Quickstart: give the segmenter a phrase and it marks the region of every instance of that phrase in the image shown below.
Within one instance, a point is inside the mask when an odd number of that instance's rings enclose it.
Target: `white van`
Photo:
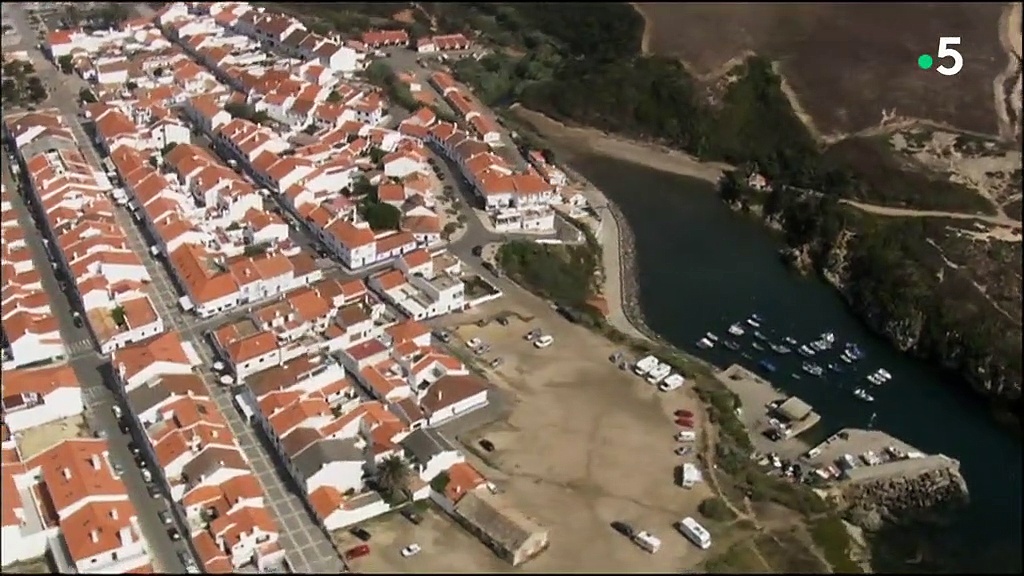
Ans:
[[[685,430],[678,432],[675,436],[675,440],[678,442],[694,442],[696,439],[696,435],[694,431]]]

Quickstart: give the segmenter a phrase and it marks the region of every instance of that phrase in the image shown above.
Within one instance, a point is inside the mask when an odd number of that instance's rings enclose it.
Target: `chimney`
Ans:
[[[97,543],[99,539],[99,534],[98,530],[94,529],[90,531],[90,538],[93,543]]]
[[[92,454],[91,461],[92,465],[95,470],[100,470],[101,466],[101,462],[100,458],[98,454],[94,454],[93,456]]]
[[[63,475],[65,479],[70,479],[72,475],[70,469],[65,467],[62,471]]]

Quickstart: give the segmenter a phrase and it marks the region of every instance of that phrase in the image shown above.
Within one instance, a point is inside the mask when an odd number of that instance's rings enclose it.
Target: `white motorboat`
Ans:
[[[714,343],[707,338],[702,338],[697,341],[697,346],[702,349],[710,349],[714,347]]]
[[[753,315],[745,321],[750,327],[757,328],[761,328],[761,323],[760,318],[755,315]]]
[[[830,347],[835,343],[835,335],[831,332],[825,332],[818,337]]]
[[[853,391],[854,396],[861,400],[869,403],[874,401],[874,397],[868,393],[868,392],[861,388],[858,388]]]
[[[745,334],[745,331],[739,324],[735,323],[728,328],[728,333],[734,336],[741,336]]]
[[[704,337],[713,342],[718,342],[719,340],[718,336],[711,332],[707,332]]]
[[[884,380],[877,375],[876,373],[872,373],[865,377],[872,385],[878,386],[884,383]]]
[[[811,362],[804,362],[801,367],[803,371],[814,376],[818,376],[819,377],[823,374],[824,370],[822,367],[815,364]]]
[[[802,355],[806,357],[811,357],[815,355],[816,351],[806,345],[802,345],[798,348],[798,352]]]
[[[887,381],[891,380],[892,376],[887,370],[883,369],[879,369],[875,372],[884,380],[882,381]]]

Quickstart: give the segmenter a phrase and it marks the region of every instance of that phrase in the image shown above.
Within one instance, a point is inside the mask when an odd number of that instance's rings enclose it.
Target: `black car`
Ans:
[[[124,434],[128,434],[129,432],[129,428],[126,422],[119,422],[119,428],[121,433]]]
[[[369,532],[363,528],[358,527],[354,527],[349,530],[349,533],[356,537],[360,540],[365,542],[370,540],[372,536],[370,532]]]
[[[493,452],[496,448],[494,444],[490,440],[486,439],[481,439],[479,442],[480,447],[487,452]]]
[[[182,538],[177,528],[172,527],[167,529],[167,533],[168,537],[173,541],[178,541]]]
[[[624,522],[618,521],[613,521],[610,526],[617,532],[628,538],[632,538],[634,536],[635,532],[632,526]]]
[[[76,328],[82,328],[83,326],[83,321],[81,317],[76,315],[73,319],[73,323]]]
[[[134,441],[130,442],[129,442],[127,446],[129,450],[133,455],[138,457],[141,453],[141,451],[135,443]]]
[[[483,246],[481,245],[477,245],[479,246],[475,246],[472,250],[472,255],[476,257],[480,257],[481,256],[483,251]]]
[[[419,525],[423,520],[422,516],[411,510],[404,509],[400,512],[402,516],[415,525]]]

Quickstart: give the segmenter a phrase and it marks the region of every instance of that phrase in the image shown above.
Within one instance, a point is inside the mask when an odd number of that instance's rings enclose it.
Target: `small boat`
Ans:
[[[813,357],[817,352],[806,345],[801,345],[798,350],[800,354],[806,357]]]
[[[705,334],[705,338],[706,338],[712,342],[718,342],[719,340],[718,336],[712,333],[713,332],[708,332]]]
[[[854,358],[850,357],[845,351],[840,355],[840,359],[844,362],[848,364],[852,364],[854,362]]]
[[[887,381],[891,380],[892,376],[887,370],[883,369],[879,369],[876,373],[877,374],[885,381],[887,382]]]
[[[857,344],[853,343],[847,343],[844,348],[845,355],[855,361],[864,358],[865,356],[864,352],[859,348]]]
[[[757,328],[761,328],[761,319],[755,314],[746,320],[746,322],[750,327]]]
[[[766,336],[762,333],[759,331],[755,331],[754,334],[754,338],[758,340],[765,341],[767,340],[767,336]]]
[[[801,375],[797,373],[792,373],[791,376],[794,379],[798,380],[802,379]]]
[[[884,383],[884,380],[877,375],[877,373],[872,373],[865,377],[872,385],[878,386]]]
[[[819,336],[820,340],[824,341],[828,346],[832,346],[835,342],[835,335],[831,332],[824,332]]]
[[[770,344],[770,348],[775,352],[779,354],[787,354],[791,352],[790,348],[786,346],[778,344]]]
[[[792,346],[796,346],[798,343],[796,339],[786,336],[788,337],[783,338],[783,342],[787,345]]]
[[[804,362],[801,367],[803,371],[814,376],[821,376],[824,371],[821,367],[813,363],[809,362]]]
[[[757,350],[760,351],[764,351],[765,349],[764,345],[763,345],[759,342],[754,342],[752,343],[752,347]]]
[[[776,366],[772,363],[766,359],[764,359],[759,362],[758,366],[767,372],[771,373],[776,371]]]
[[[741,352],[741,356],[746,359],[752,359],[752,356],[746,352]]]
[[[702,349],[710,349],[714,347],[714,343],[710,340],[706,338],[702,338],[697,341],[697,346]]]
[[[815,340],[809,344],[812,348],[818,351],[824,351],[828,349],[829,345],[825,341],[821,340]]]
[[[853,391],[854,396],[861,400],[869,403],[874,401],[874,397],[868,393],[868,392],[861,388],[858,388]]]
[[[740,344],[732,340],[724,340],[723,344],[726,348],[733,351],[737,351],[741,348]]]
[[[745,334],[745,330],[737,323],[733,323],[728,329],[728,334],[735,336],[741,336]]]

